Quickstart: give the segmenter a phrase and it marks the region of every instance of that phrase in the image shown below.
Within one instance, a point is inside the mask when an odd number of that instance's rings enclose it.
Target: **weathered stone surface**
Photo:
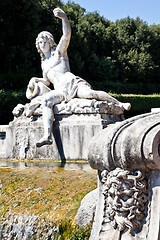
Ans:
[[[57,115],[62,115],[83,114],[96,114],[98,113],[102,115],[102,118],[105,118],[105,115],[112,115],[116,116],[123,115],[124,111],[125,110],[118,105],[114,103],[109,103],[106,101],[98,101],[94,99],[83,99],[75,98],[73,99],[72,99],[68,102],[63,101],[60,103],[55,105],[53,109],[54,114]],[[42,115],[42,105],[41,107],[42,96],[38,96],[40,97],[34,98],[30,103],[24,104],[26,105],[19,104],[14,108],[12,112],[15,118],[16,118],[22,115],[27,117],[40,116]]]
[[[8,127],[8,125],[0,125],[0,158],[6,158],[6,153],[7,145],[6,134]]]
[[[154,240],[152,239],[159,240],[160,238],[160,171],[153,171],[151,172],[150,187],[151,191],[150,192],[150,205],[148,210],[149,216],[149,224],[148,228],[149,228],[147,239],[148,240]]]
[[[80,227],[84,227],[89,224],[93,222],[95,214],[97,202],[98,200],[98,189],[95,189],[86,195],[83,199],[81,203],[81,205],[78,211],[76,216],[75,223],[79,225]]]
[[[123,115],[116,115],[114,111],[110,108],[110,114],[112,111],[112,115],[107,113],[101,113],[67,114],[55,114],[56,120],[53,125],[52,135],[53,141],[53,145],[46,145],[38,149],[36,146],[38,139],[42,137],[43,133],[43,128],[42,117],[38,116],[35,116],[28,118],[23,114],[19,117],[14,119],[9,125],[2,129],[1,133],[6,135],[5,139],[0,140],[0,158],[25,159],[51,159],[58,160],[56,159],[69,160],[86,160],[88,152],[88,146],[91,138],[110,123],[116,121],[120,121],[123,119]]]
[[[149,201],[149,191],[144,173],[139,170],[135,171],[125,170],[118,168],[108,173],[105,169],[102,173],[102,193],[104,196],[104,200],[103,219],[99,233],[99,239],[104,239],[108,240],[113,239],[119,239],[119,237],[123,235],[122,239],[130,239],[135,237],[135,239],[145,239],[147,235],[145,226],[147,214],[147,209]]]
[[[95,217],[91,234],[90,239],[91,240],[152,240],[150,239],[159,240],[160,232],[160,222],[159,194],[160,184],[160,114],[159,110],[155,110],[150,113],[137,116],[119,123],[117,123],[107,126],[107,128],[102,130],[98,135],[94,136],[90,143],[88,156],[90,165],[94,168],[98,170],[98,199],[96,209]]]
[[[117,167],[121,167],[127,169],[137,169],[137,166],[142,169],[160,169],[160,156],[159,152],[160,140],[160,113],[158,112],[156,113],[150,113],[137,116],[126,120],[120,123],[116,123],[107,127],[107,128],[102,130],[99,134],[94,137],[91,141],[89,149],[89,163],[94,169],[98,169],[102,171],[106,169],[109,171],[114,169]]]
[[[118,168],[107,174],[106,170],[105,170],[99,174],[99,196],[98,200],[99,204],[95,207],[100,211],[96,211],[95,220],[93,224],[92,234],[91,232],[90,240],[154,240],[159,240],[160,230],[160,204],[159,206],[160,198],[160,172],[155,170],[147,173],[136,171],[125,170]],[[129,187],[127,192],[126,190],[128,185]],[[126,229],[130,229],[129,231]]]
[[[157,213],[154,213],[153,206],[151,209],[152,189],[149,183],[153,180],[148,173],[141,172],[141,170],[134,171],[117,168],[114,170],[107,173],[106,169],[102,172],[99,171],[99,178],[98,199],[96,207],[96,211],[94,220],[90,240],[149,240],[148,236],[150,231],[152,232],[152,228],[150,224],[151,215],[155,222],[156,220]],[[155,195],[154,200],[156,197],[156,190],[154,194]],[[155,207],[156,202],[152,205]],[[155,240],[159,240],[157,237]],[[157,223],[155,229],[158,225]]]

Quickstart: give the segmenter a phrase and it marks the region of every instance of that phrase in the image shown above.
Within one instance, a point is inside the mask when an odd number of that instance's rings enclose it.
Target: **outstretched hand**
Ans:
[[[55,8],[53,11],[54,16],[59,18],[62,19],[65,17],[66,17],[66,13],[61,9],[59,8]]]

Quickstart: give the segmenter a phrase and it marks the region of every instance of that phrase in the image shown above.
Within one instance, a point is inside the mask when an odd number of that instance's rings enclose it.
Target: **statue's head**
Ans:
[[[118,168],[108,173],[105,171],[103,171],[102,176],[103,176],[102,180],[104,185],[103,186],[103,194],[105,195],[106,203],[106,214],[111,221],[114,228],[118,228],[121,232],[122,231],[128,228],[131,233],[136,229],[141,227],[141,222],[145,215],[146,204],[148,200],[146,189],[146,182],[143,175],[141,171],[137,171],[133,172],[128,170],[123,170]]]
[[[40,54],[41,55],[41,59],[44,60],[45,57],[39,46],[39,43],[41,39],[42,39],[49,43],[49,45],[52,53],[53,48],[54,50],[56,46],[57,46],[55,42],[54,41],[53,35],[49,32],[47,31],[43,31],[39,33],[36,39],[36,46],[37,50]]]

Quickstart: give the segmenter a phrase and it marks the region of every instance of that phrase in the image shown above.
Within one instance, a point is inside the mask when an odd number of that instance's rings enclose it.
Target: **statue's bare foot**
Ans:
[[[131,107],[131,104],[129,103],[123,103],[122,106],[125,110],[129,111]]]
[[[51,145],[53,141],[51,137],[47,137],[46,139],[46,137],[42,137],[36,144],[37,147],[40,147],[44,145]]]

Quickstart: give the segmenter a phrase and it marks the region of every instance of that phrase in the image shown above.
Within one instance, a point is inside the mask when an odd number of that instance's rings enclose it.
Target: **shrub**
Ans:
[[[127,94],[110,94],[113,96],[119,100],[119,101],[124,102],[130,102],[132,106],[130,111],[124,113],[126,118],[141,114],[145,113],[150,112],[152,108],[160,108],[160,94],[146,95]]]
[[[113,81],[93,81],[95,82],[90,82],[94,90],[95,89],[102,90],[102,89],[106,91],[106,92],[110,92],[120,94],[142,94],[144,95],[157,93],[158,95],[160,92],[160,84],[149,84],[140,82],[135,84],[136,83],[124,83]]]

